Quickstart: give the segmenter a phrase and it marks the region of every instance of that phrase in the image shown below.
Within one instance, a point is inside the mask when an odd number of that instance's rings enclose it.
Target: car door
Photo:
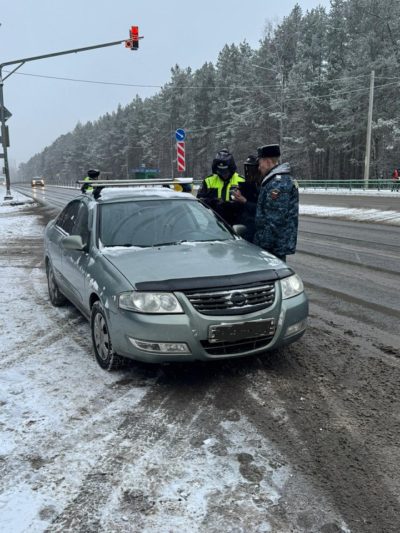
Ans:
[[[74,217],[69,231],[69,235],[80,235],[85,246],[85,250],[68,250],[64,248],[62,254],[62,271],[68,286],[68,290],[74,303],[83,310],[87,311],[87,302],[85,302],[85,282],[87,269],[90,257],[89,255],[90,243],[89,218],[89,210],[85,201],[76,200],[77,208],[74,212]]]
[[[78,211],[79,206],[75,201],[68,204],[61,212],[51,227],[48,232],[48,243],[49,255],[52,267],[55,274],[56,278],[62,289],[66,287],[66,282],[62,267],[62,262],[63,248],[61,242],[64,237],[68,236]]]

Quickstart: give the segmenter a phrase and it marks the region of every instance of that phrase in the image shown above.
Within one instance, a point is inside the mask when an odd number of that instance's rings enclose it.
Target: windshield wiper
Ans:
[[[167,246],[178,245],[186,242],[190,242],[187,240],[180,240],[178,241],[174,241],[162,243],[155,244],[151,245],[154,247]]]

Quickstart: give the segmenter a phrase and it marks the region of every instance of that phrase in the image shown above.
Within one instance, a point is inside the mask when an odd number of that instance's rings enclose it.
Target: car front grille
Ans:
[[[200,341],[205,351],[210,355],[218,356],[222,357],[226,355],[232,355],[244,353],[255,349],[265,347],[270,343],[274,336],[272,335],[260,338],[254,339],[247,339],[239,341],[231,342],[227,342],[211,343],[208,341]]]
[[[273,282],[245,288],[231,288],[224,290],[213,290],[190,292],[192,291],[184,291],[186,296],[195,309],[200,313],[206,315],[225,315],[246,314],[254,312],[260,309],[264,309],[272,306],[275,300],[275,284]]]

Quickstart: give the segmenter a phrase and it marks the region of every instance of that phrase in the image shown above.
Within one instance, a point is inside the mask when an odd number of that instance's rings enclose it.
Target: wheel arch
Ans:
[[[99,301],[100,303],[100,298],[97,293],[94,292],[90,294],[89,300],[89,304],[90,310],[91,310],[95,302]]]

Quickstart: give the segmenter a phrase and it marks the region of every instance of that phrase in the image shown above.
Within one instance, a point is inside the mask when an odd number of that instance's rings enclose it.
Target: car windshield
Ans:
[[[212,211],[204,206],[199,202],[191,200],[164,200],[156,200],[134,201],[105,204],[100,206],[99,234],[100,246],[108,247],[113,246],[131,246],[146,247],[179,244],[183,242],[230,240],[235,238],[226,225],[215,216]]]

